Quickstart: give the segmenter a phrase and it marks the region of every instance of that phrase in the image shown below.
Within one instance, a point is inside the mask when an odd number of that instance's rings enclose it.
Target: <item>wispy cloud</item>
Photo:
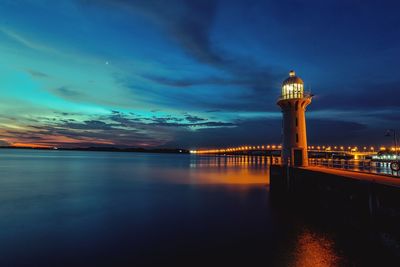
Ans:
[[[48,78],[49,76],[49,75],[43,72],[31,69],[26,69],[27,72],[34,77],[44,78]]]
[[[362,83],[354,85],[347,85],[339,90],[330,88],[327,89],[317,95],[317,101],[314,101],[313,105],[313,109],[325,109],[348,110],[359,110],[370,111],[372,106],[375,110],[380,109],[387,109],[388,107],[397,108],[399,107],[399,103],[395,93],[400,91],[400,80],[379,82],[368,80]],[[343,93],[344,89],[346,93]]]
[[[139,0],[135,1],[121,0],[102,0],[98,1],[88,0],[81,0],[83,3],[105,7],[111,7],[118,8],[142,15],[147,18],[161,29],[180,46],[182,50],[194,59],[201,63],[212,67],[226,74],[224,78],[216,76],[199,79],[193,78],[186,78],[180,79],[155,75],[151,73],[142,75],[143,77],[164,86],[177,87],[188,87],[202,85],[224,85],[241,86],[247,90],[246,96],[242,99],[247,107],[256,107],[261,106],[265,99],[269,97],[269,93],[274,86],[279,83],[278,81],[282,76],[275,71],[266,63],[261,64],[252,58],[244,58],[233,54],[229,54],[221,48],[217,48],[210,36],[213,29],[215,19],[217,15],[220,1],[214,0],[170,0],[167,5],[163,1],[155,0]],[[259,103],[254,105],[249,105],[250,102]]]
[[[11,29],[10,29],[0,26],[0,32],[2,33],[14,41],[28,48],[39,51],[46,52],[52,52],[50,53],[58,52],[53,48],[45,45],[39,42],[35,41],[30,38],[19,33]]]
[[[11,144],[9,142],[2,140],[0,140],[0,146],[8,146]]]
[[[80,115],[76,120],[74,114],[64,113],[56,113],[51,117],[37,117],[25,121],[26,125],[22,129],[14,128],[8,128],[0,131],[0,138],[10,143],[14,142],[55,146],[103,145],[111,145],[123,147],[130,146],[162,146],[170,142],[181,132],[197,130],[207,128],[219,128],[234,127],[237,125],[233,122],[209,121],[204,118],[186,113],[179,117],[169,115],[162,117],[155,116],[151,117],[143,117],[130,113],[124,113],[116,111],[112,111],[110,115],[94,116],[86,116],[86,119]]]

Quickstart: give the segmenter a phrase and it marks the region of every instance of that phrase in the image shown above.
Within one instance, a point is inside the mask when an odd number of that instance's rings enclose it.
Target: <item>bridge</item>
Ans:
[[[388,147],[382,146],[378,147],[372,146],[365,146],[361,147],[355,146],[348,146],[318,145],[316,146],[308,146],[308,152],[311,156],[318,157],[324,156],[328,158],[335,156],[347,156],[354,159],[364,159],[368,156],[372,156],[376,155],[380,151],[395,151],[394,147]],[[216,155],[220,154],[231,155],[273,155],[275,154],[280,155],[282,150],[282,144],[271,144],[267,145],[247,145],[232,147],[221,148],[211,149],[205,149],[193,150],[189,153],[196,154],[205,154]]]

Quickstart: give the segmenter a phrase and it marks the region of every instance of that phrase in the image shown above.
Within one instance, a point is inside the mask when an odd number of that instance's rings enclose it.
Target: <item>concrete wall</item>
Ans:
[[[400,188],[372,182],[368,182],[355,179],[298,168],[279,166],[270,166],[270,188],[271,196],[275,202],[282,203],[301,203],[300,206],[305,206],[309,209],[314,209],[318,212],[317,206],[330,211],[335,211],[338,216],[351,215],[362,219],[360,221],[368,221],[372,226],[385,231],[396,237],[400,245]]]

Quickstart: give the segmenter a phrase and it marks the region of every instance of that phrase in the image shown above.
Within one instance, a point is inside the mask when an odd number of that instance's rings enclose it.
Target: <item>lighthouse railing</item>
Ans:
[[[311,91],[307,91],[307,92],[293,94],[289,94],[281,95],[277,100],[277,101],[286,100],[296,99],[311,98],[313,97],[313,93],[312,95]]]

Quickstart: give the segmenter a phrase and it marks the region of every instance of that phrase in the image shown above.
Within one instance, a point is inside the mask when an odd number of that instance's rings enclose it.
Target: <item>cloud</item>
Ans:
[[[2,33],[7,36],[11,39],[20,44],[31,49],[43,52],[55,52],[57,51],[52,48],[47,46],[33,40],[32,40],[28,37],[22,35],[13,30],[4,27],[0,27],[0,33]]]
[[[127,10],[136,14],[142,15],[155,24],[166,33],[166,35],[175,40],[186,53],[199,62],[210,66],[223,72],[225,77],[212,76],[199,79],[189,78],[176,79],[168,77],[158,76],[151,73],[142,75],[142,77],[157,83],[163,86],[183,88],[195,86],[210,85],[240,86],[248,91],[240,97],[243,104],[239,109],[260,109],[265,107],[265,101],[270,97],[268,93],[279,83],[278,80],[284,77],[282,72],[264,64],[261,64],[252,58],[243,58],[236,55],[228,54],[220,48],[217,48],[210,36],[213,29],[215,19],[217,15],[219,6],[219,1],[213,0],[170,0],[166,5],[164,1],[156,0],[139,0],[135,1],[121,0],[102,0],[98,1],[88,0],[81,0],[83,3],[105,7],[112,7]],[[224,108],[237,108],[228,106]],[[202,104],[207,108],[207,103]]]
[[[185,50],[189,54],[201,62],[213,65],[225,64],[226,59],[214,50],[209,38],[209,33],[212,28],[219,1],[213,0],[170,0],[166,6],[165,1],[153,0],[139,0],[135,1],[121,0],[103,0],[99,2],[117,5],[121,7],[127,8],[135,12],[139,12],[150,19],[160,27],[162,28],[180,44]]]
[[[26,71],[31,75],[34,77],[44,78],[48,78],[50,76],[46,74],[46,73],[38,71],[31,69],[27,69]]]
[[[213,65],[224,65],[227,60],[214,50],[209,37],[209,33],[212,28],[213,22],[217,11],[218,1],[214,0],[170,0],[167,5],[164,1],[156,0],[138,0],[134,1],[124,0],[101,0],[97,1],[91,0],[81,0],[82,3],[92,5],[100,5],[104,7],[115,7],[131,11],[146,17],[165,31],[189,54],[201,62]]]
[[[57,112],[51,117],[32,117],[23,128],[23,130],[11,129],[1,130],[1,137],[9,142],[28,143],[32,143],[42,145],[64,147],[73,147],[85,145],[96,146],[105,145],[123,147],[128,147],[139,146],[143,147],[150,146],[161,146],[176,138],[177,135],[182,132],[188,132],[206,128],[231,128],[237,125],[231,122],[213,121],[186,113],[179,117],[168,115],[161,117],[144,117],[129,113],[125,113],[117,111],[111,111],[109,115],[86,115],[86,120],[84,116],[71,113],[63,113]]]
[[[154,132],[146,132],[135,129],[125,128],[118,128],[116,124],[110,124],[100,121],[92,120],[81,123],[77,122],[60,121],[50,124],[43,124],[36,126],[31,126],[32,130],[23,132],[14,131],[13,133],[9,132],[13,137],[24,142],[32,142],[41,144],[63,146],[76,146],[84,144],[94,146],[105,145],[110,145],[123,147],[132,146],[156,146],[163,142],[165,139],[162,134],[157,134]]]
[[[241,83],[241,81],[237,80],[220,78],[218,77],[209,77],[201,79],[175,79],[164,77],[157,76],[153,75],[145,74],[146,75],[142,75],[142,77],[157,83],[163,85],[174,87],[180,87],[184,88],[193,86],[204,85],[236,85]],[[244,81],[243,84],[245,84]]]
[[[89,101],[87,102],[93,101],[93,98],[81,91],[76,90],[71,88],[71,87],[63,85],[64,86],[61,86],[49,89],[50,92],[62,98],[74,101],[80,102],[85,101]],[[68,114],[72,115],[72,113],[64,112]]]
[[[358,122],[352,121],[348,121],[337,119],[309,119],[307,122],[308,140],[310,144],[329,144],[337,145],[368,144],[374,143],[375,138],[373,138],[373,134],[370,130],[367,125]]]
[[[276,144],[281,144],[281,118],[269,119],[264,119],[248,119],[235,122],[235,127],[229,128],[206,128],[195,131],[182,131],[170,142],[164,146],[168,147],[180,146],[191,149],[251,145]],[[350,121],[345,121],[337,119],[326,120],[310,118],[307,122],[309,144],[329,144],[336,145],[374,144],[376,132],[372,129],[368,128],[366,124]]]
[[[77,97],[82,95],[83,94],[77,91],[73,90],[70,88],[66,86],[62,86],[55,89],[55,91],[59,94],[66,97]]]
[[[374,110],[400,107],[399,106],[398,99],[394,93],[400,91],[400,81],[386,82],[375,82],[369,80],[353,86],[349,85],[344,88],[335,89],[331,88],[324,90],[319,94],[317,94],[313,103],[313,109],[325,109],[348,110],[371,110],[372,107]]]
[[[215,127],[219,128],[224,127],[233,127],[237,125],[234,123],[228,122],[214,121],[198,123],[182,123],[168,122],[156,121],[158,122],[150,123],[150,125],[168,127],[194,127],[199,128],[197,127],[208,128]]]
[[[186,120],[192,123],[198,123],[196,122],[206,121],[207,119],[196,116],[190,115],[191,114],[186,114],[185,117]]]
[[[91,120],[85,121],[82,123],[81,123],[66,121],[63,120],[64,124],[63,126],[70,129],[85,130],[111,130],[115,124],[109,124],[102,121],[96,120]]]
[[[0,146],[9,146],[10,144],[10,143],[4,140],[0,140]]]
[[[102,119],[106,120],[108,119],[116,123],[120,127],[130,127],[134,128],[153,127],[168,127],[191,128],[199,128],[222,127],[232,127],[237,125],[231,122],[213,121],[208,121],[208,119],[197,116],[191,115],[185,112],[183,117],[176,117],[169,115],[162,117],[152,116],[151,118],[139,117],[133,114],[125,114],[120,112],[114,111],[111,115],[107,116],[103,116]]]
[[[386,110],[376,111],[372,111],[368,113],[363,114],[363,116],[370,118],[374,118],[379,120],[388,121],[399,121],[400,119],[400,110],[392,109],[394,110]]]
[[[226,128],[206,128],[195,131],[182,131],[178,133],[175,139],[165,145],[167,147],[172,147],[179,146],[190,149],[234,146],[245,145],[257,145],[271,143],[280,144],[280,130],[281,120],[253,119],[249,120],[235,121],[234,127]]]
[[[115,111],[107,115],[89,117],[85,120],[78,120],[68,115],[57,114],[55,118],[40,119],[35,117],[33,121],[39,121],[33,125],[28,125],[21,130],[15,129],[1,130],[1,139],[8,142],[31,143],[63,147],[92,146],[144,147],[148,146],[157,147],[179,147],[191,149],[210,147],[224,147],[238,145],[280,144],[281,140],[281,117],[270,118],[248,119],[235,120],[226,122],[217,120],[212,120],[184,113],[181,118],[170,115],[162,117],[144,117]],[[307,122],[309,144],[355,145],[353,144],[380,145],[376,142],[390,142],[383,137],[383,129],[370,128],[366,124],[351,120],[351,118],[341,119],[329,119],[309,118]]]

